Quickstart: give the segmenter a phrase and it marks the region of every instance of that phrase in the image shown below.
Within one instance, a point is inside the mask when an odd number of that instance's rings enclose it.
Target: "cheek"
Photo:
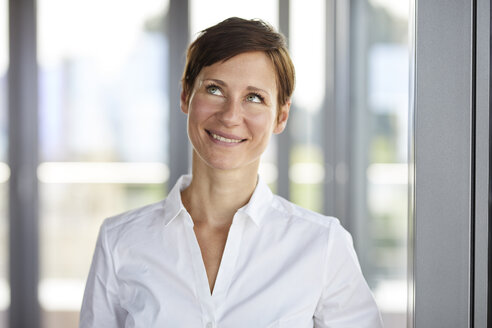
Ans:
[[[197,96],[192,99],[189,106],[189,122],[201,122],[205,120],[216,112],[218,107],[217,104],[211,103],[213,102],[208,101],[203,97]]]
[[[271,113],[259,113],[261,114],[251,115],[248,119],[248,124],[251,129],[255,131],[256,134],[261,135],[270,135],[272,134],[275,121],[275,115]]]

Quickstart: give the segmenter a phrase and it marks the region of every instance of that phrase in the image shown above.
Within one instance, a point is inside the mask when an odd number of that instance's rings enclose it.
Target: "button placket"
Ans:
[[[245,219],[239,211],[234,217],[233,222],[230,228],[225,247],[218,273],[212,297],[213,297],[216,310],[221,308],[224,304],[227,292],[231,284],[238,257],[245,225]]]
[[[211,320],[215,311],[214,306],[210,292],[207,277],[200,250],[193,228],[193,222],[190,215],[186,212],[188,218],[186,226],[184,228],[188,246],[189,248],[195,279],[196,295],[200,304],[204,317],[202,318],[204,326],[207,327],[208,323],[214,323]]]

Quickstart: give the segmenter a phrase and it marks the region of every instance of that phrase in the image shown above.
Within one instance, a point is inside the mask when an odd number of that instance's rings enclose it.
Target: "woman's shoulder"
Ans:
[[[301,224],[305,224],[324,229],[329,229],[334,226],[341,226],[339,221],[336,217],[325,215],[303,207],[296,204],[278,195],[274,195],[272,203],[272,208],[278,212],[282,218],[287,220]]]
[[[165,200],[150,204],[126,211],[122,213],[106,218],[101,226],[107,233],[116,234],[120,234],[125,231],[131,230],[137,227],[141,228],[150,225],[155,224],[156,219],[162,216]]]

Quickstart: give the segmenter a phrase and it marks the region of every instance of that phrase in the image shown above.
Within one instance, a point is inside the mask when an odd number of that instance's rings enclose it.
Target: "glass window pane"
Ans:
[[[66,0],[44,0],[38,4],[38,52],[40,68],[40,109],[41,157],[43,161],[166,161],[166,138],[163,128],[167,113],[167,45],[164,35],[167,0],[145,1],[145,4],[134,1],[121,2],[116,0],[92,1]]]
[[[0,0],[0,328],[7,327],[7,320],[8,310],[10,303],[10,291],[8,279],[8,262],[9,258],[8,253],[8,237],[9,233],[7,199],[8,201],[8,190],[9,168],[6,163],[7,159],[7,72],[9,61],[8,56],[8,5],[7,0]]]
[[[166,34],[167,0],[133,1],[103,0],[39,0],[38,5],[38,21],[40,160],[38,171],[40,203],[40,273],[39,300],[43,311],[43,327],[78,327],[78,313],[98,231],[103,219],[124,211],[163,199],[167,191],[168,167],[168,43]]]
[[[325,175],[323,151],[322,147],[323,127],[322,113],[325,99],[325,38],[326,25],[325,14],[325,1],[319,0],[314,1],[310,6],[306,6],[303,0],[290,0],[290,18],[291,22],[289,43],[291,55],[296,69],[296,88],[294,92],[288,132],[291,134],[292,142],[289,176],[291,187],[291,201],[318,212],[322,212],[323,186]]]
[[[364,153],[357,156],[354,167],[357,176],[363,177],[365,181],[355,181],[363,190],[357,191],[362,195],[360,203],[354,204],[357,208],[356,220],[361,237],[357,241],[362,267],[382,312],[385,327],[406,327],[407,285],[407,237],[408,215],[408,106],[409,60],[408,28],[410,3],[406,0],[366,0],[357,7],[358,13],[353,22],[355,44],[352,61],[357,69],[353,72],[352,91],[352,109],[359,121],[354,133],[355,139],[359,144],[355,149],[363,149]]]

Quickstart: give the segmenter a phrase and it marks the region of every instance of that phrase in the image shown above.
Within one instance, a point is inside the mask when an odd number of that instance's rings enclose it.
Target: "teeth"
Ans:
[[[238,143],[242,141],[243,140],[234,139],[230,139],[217,135],[213,133],[211,133],[212,137],[217,140],[229,143]]]

